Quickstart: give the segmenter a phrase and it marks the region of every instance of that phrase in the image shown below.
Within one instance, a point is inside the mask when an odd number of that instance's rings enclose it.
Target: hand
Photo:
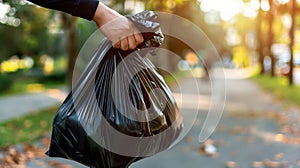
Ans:
[[[104,5],[103,3],[99,2],[98,6],[97,8],[93,19],[96,23],[99,28],[109,40],[111,40],[114,48],[120,48],[125,51],[131,49],[131,50],[135,49],[138,45],[144,41],[142,34],[139,31],[133,24],[130,20]]]

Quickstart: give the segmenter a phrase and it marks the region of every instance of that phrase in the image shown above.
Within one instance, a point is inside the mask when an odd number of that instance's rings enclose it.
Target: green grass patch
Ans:
[[[33,82],[28,82],[21,83],[17,82],[13,84],[11,89],[3,92],[0,92],[0,97],[10,96],[13,95],[26,93],[35,92],[46,91],[48,89],[55,89],[61,87],[62,87],[66,84],[53,84],[47,85],[39,83]]]
[[[9,89],[10,90],[0,91],[0,97],[7,96],[24,93],[31,92],[35,92],[44,91],[48,89],[54,89],[65,86],[67,82],[63,81],[56,81],[58,82],[52,81],[48,81],[40,82],[35,79],[25,79],[19,81],[17,80],[13,82],[11,88]]]
[[[56,112],[58,108],[59,107],[52,107],[50,108],[29,114],[16,119],[13,119],[0,123],[0,149],[15,144],[27,142],[27,143],[31,143],[36,141],[40,138],[44,136],[49,134],[49,132],[51,129],[52,125],[52,121]]]
[[[169,86],[178,85],[179,80],[181,80],[187,77],[191,76],[191,72],[187,71],[178,71],[172,74],[167,72],[165,72],[163,73],[163,77],[167,85],[168,84]]]
[[[263,89],[268,91],[274,93],[278,99],[282,100],[286,100],[286,102],[294,104],[299,106],[300,108],[300,86],[289,86],[288,79],[285,77],[275,77],[273,78],[267,75],[259,75],[252,78],[252,79],[258,83]]]

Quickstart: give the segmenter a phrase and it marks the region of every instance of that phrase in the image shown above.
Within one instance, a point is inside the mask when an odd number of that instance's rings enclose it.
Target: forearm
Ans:
[[[28,0],[34,3],[43,7],[57,10],[76,16],[87,19],[88,20],[92,20],[94,16],[96,10],[99,3],[99,1],[97,0]]]
[[[98,6],[95,12],[93,19],[93,21],[95,21],[98,26],[98,27],[102,27],[103,25],[116,19],[120,17],[122,17],[119,13],[111,9],[105,5],[101,2],[99,2]]]
[[[139,44],[143,42],[143,37],[137,28],[125,17],[116,12],[97,0],[28,0],[34,3],[43,7],[58,10],[76,16],[90,20],[93,20],[108,39],[112,41],[113,46],[116,48],[121,48],[122,50],[135,49]]]

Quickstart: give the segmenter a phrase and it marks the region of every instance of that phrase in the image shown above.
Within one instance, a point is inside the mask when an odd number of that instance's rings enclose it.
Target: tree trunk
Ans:
[[[294,41],[294,37],[295,23],[295,19],[296,7],[295,0],[290,0],[291,17],[292,21],[290,30],[289,34],[290,38],[290,52],[291,56],[289,65],[290,69],[289,74],[289,84],[292,85],[293,85],[294,81],[293,80],[293,71],[294,67],[293,60],[294,55],[293,51]]]
[[[122,8],[120,12],[123,14],[127,13],[126,12],[125,7],[125,0],[120,0],[120,1]]]
[[[274,69],[275,62],[275,58],[271,50],[272,45],[274,37],[273,30],[272,32],[274,17],[275,14],[273,2],[272,0],[269,0],[270,7],[270,11],[268,13],[268,26],[269,24],[268,33],[268,55],[270,56],[271,60],[271,76],[274,77],[275,75],[275,67]]]
[[[76,22],[77,18],[72,16],[68,14],[62,13],[62,17],[64,22],[64,27],[67,34],[67,47],[68,59],[67,76],[67,80],[68,86],[71,90],[72,86],[73,78],[73,74],[76,75],[78,75],[74,70],[75,65],[77,56],[78,54],[78,43],[77,45],[78,40],[77,35]]]
[[[262,10],[260,7],[259,10],[257,18],[257,44],[258,44],[257,48],[259,57],[259,61],[261,68],[260,74],[264,74],[265,73],[264,64],[264,58],[263,47],[264,49],[262,35],[261,30],[262,16],[263,18],[262,14]],[[261,3],[261,0],[259,0],[259,3]]]

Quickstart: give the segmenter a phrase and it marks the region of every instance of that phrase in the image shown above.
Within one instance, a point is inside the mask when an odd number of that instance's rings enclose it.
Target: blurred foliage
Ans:
[[[257,19],[260,17],[262,21],[261,28],[261,42],[264,55],[268,55],[266,44],[268,43],[270,26],[274,36],[272,43],[280,43],[286,44],[290,43],[290,39],[287,26],[283,19],[288,20],[291,12],[288,4],[276,4],[275,11],[262,11],[261,16],[256,16],[248,17],[241,11],[235,14],[231,20],[221,20],[222,9],[215,8],[209,10],[214,10],[219,20],[217,24],[210,24],[205,19],[211,11],[206,11],[201,8],[204,1],[196,0],[132,0],[133,4],[136,2],[143,3],[147,9],[175,14],[189,20],[199,27],[209,38],[221,56],[226,54],[233,58],[234,62],[245,67],[252,64],[254,59],[249,57],[255,55],[253,50],[257,50],[257,32]],[[33,58],[34,62],[33,68],[42,70],[44,74],[49,74],[65,71],[67,64],[72,63],[72,57],[69,56],[66,49],[72,40],[68,39],[68,30],[65,26],[61,13],[56,11],[38,7],[23,0],[3,0],[2,3],[9,3],[12,8],[7,16],[20,19],[20,23],[17,27],[6,24],[0,24],[0,35],[4,40],[0,40],[0,63],[4,60],[9,60],[11,56],[16,55],[21,59],[27,56]],[[77,38],[74,40],[78,47],[77,52],[88,38],[97,28],[93,22],[78,18],[79,19],[73,20],[76,25]],[[168,49],[172,51],[180,56],[184,56],[184,51],[190,47],[186,44],[176,38],[168,37],[166,39]],[[104,0],[105,3],[122,14],[127,14],[132,10],[125,7],[128,1],[122,0]],[[227,32],[233,28],[239,41],[235,44],[229,44],[225,36],[234,36]],[[275,15],[272,25],[269,24],[268,19],[270,12]],[[45,55],[50,58],[47,65],[40,60]],[[296,23],[296,27],[300,27],[300,14],[295,17]],[[236,47],[243,47],[246,49],[242,52],[235,52]],[[255,0],[240,0],[240,3],[248,4]],[[57,66],[56,61],[63,59],[67,61],[59,61],[61,65]],[[254,41],[251,47],[249,45],[249,39]],[[299,43],[294,48],[299,50]],[[171,63],[175,67],[176,60]],[[199,46],[204,45],[204,43],[199,42]],[[216,6],[224,3],[220,0],[220,4],[216,4]],[[299,32],[295,40],[300,37]],[[71,74],[69,69],[67,73]],[[251,38],[248,38],[250,33]],[[228,7],[224,6],[224,9]]]
[[[232,62],[235,66],[236,67],[241,68],[245,68],[249,66],[249,58],[248,53],[249,53],[247,48],[245,46],[241,45],[239,46],[237,46],[233,47],[233,55]]]
[[[13,81],[11,77],[7,75],[3,74],[0,74],[0,82],[1,80],[0,85],[0,92],[8,91],[12,86]]]
[[[2,39],[6,39],[0,41],[0,61],[5,60],[9,58],[14,55],[21,57],[25,55],[29,56],[33,58],[36,67],[39,61],[39,57],[44,54],[48,55],[55,58],[66,54],[65,47],[66,49],[66,38],[61,19],[60,12],[43,8],[31,4],[27,4],[19,3],[22,1],[7,1],[11,6],[11,7],[16,9],[14,16],[20,19],[21,23],[18,27],[16,27],[4,24],[0,24],[0,35]],[[82,19],[78,19],[77,25],[78,25],[77,31],[79,35],[78,46],[81,47],[89,36],[93,32],[97,29],[96,25],[92,22]]]
[[[0,23],[0,35],[3,40],[0,41],[0,74],[2,68],[2,73],[14,72],[18,72],[24,78],[33,79],[33,82],[44,83],[55,82],[55,79],[58,83],[65,82],[65,79],[61,79],[66,76],[66,68],[69,62],[67,55],[68,37],[67,35],[69,30],[65,29],[62,17],[61,12],[40,7],[30,3],[26,3],[22,0],[7,0],[0,3],[5,3],[10,5],[11,11],[13,8],[14,13],[8,12],[6,17],[16,18],[20,20],[20,24],[15,26],[8,24],[4,24]],[[78,37],[74,43],[80,49],[87,39],[97,28],[93,22],[78,18],[75,23]],[[32,59],[33,66],[30,66],[31,69],[22,72],[20,61],[26,58]],[[18,84],[12,86],[8,92],[21,91],[20,88],[27,89],[19,85],[17,78],[11,78]]]
[[[21,73],[12,73],[14,74],[9,73],[11,74],[6,74],[4,79],[1,79],[2,75],[0,75],[0,88],[2,84],[4,89],[0,90],[0,96],[5,96],[23,93],[30,92],[35,92],[46,91],[49,89],[53,89],[60,88],[64,86],[66,82],[65,73],[56,73],[48,75],[43,75],[37,76],[31,77],[33,76],[25,76]],[[9,80],[10,81],[9,85],[5,85],[5,80]]]
[[[93,33],[97,30],[97,26],[93,22],[83,19],[78,19],[77,22],[77,26],[78,38],[79,42],[78,43],[80,49],[86,41],[90,36]]]
[[[24,55],[27,55],[31,57],[36,61],[38,56],[42,54],[47,54],[55,57],[62,54],[63,48],[63,39],[60,34],[59,29],[59,22],[57,22],[57,15],[52,11],[29,4],[23,4],[18,1],[9,1],[12,8],[16,9],[14,16],[20,19],[21,23],[18,27],[15,27],[3,24],[0,24],[0,35],[4,40],[0,42],[0,61],[8,58],[14,55],[21,57]]]
[[[158,0],[145,1],[146,9],[157,11],[167,12],[170,13],[175,14],[188,20],[192,22],[197,26],[207,35],[218,51],[221,55],[226,52],[231,51],[224,39],[220,40],[220,36],[224,37],[225,35],[224,29],[219,25],[211,25],[207,24],[204,20],[204,13],[200,9],[200,4],[198,0],[188,0],[190,1],[182,0],[168,0],[166,1]],[[171,38],[165,41],[169,41],[169,49],[177,54],[182,56],[185,49],[191,49],[183,42],[182,42],[177,39],[170,37]],[[206,44],[202,43],[199,43],[200,46]]]
[[[183,2],[190,3],[195,3],[195,1],[193,0],[189,1],[179,0],[148,0],[150,1],[145,1],[145,3],[146,9],[155,10],[165,12],[169,12],[173,13],[176,7],[183,4]],[[185,13],[189,13],[191,12],[187,12]]]
[[[59,84],[65,82],[66,78],[66,74],[62,72],[58,73],[56,73],[45,75],[43,75],[38,78],[37,77],[37,82],[40,83],[57,83]]]

